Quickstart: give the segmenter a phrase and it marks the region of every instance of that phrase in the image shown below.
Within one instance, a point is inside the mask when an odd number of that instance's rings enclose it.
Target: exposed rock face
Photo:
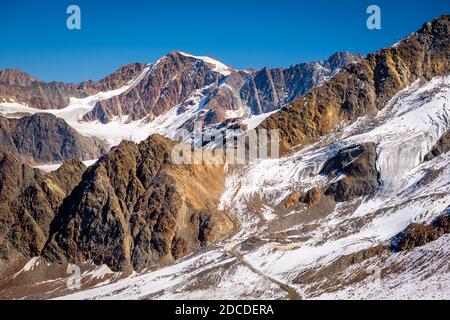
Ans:
[[[376,147],[374,143],[366,143],[361,145],[353,146],[340,150],[336,156],[329,160],[321,171],[321,174],[331,175],[335,176],[344,175],[344,177],[333,183],[325,190],[325,195],[331,196],[338,202],[348,201],[360,196],[373,194],[379,187],[378,172],[376,166]]]
[[[10,124],[15,123],[16,120],[13,120],[5,118],[0,116],[0,151],[12,153],[11,154],[17,155],[17,149],[14,143],[11,133],[12,129]]]
[[[179,166],[170,163],[170,154],[173,143],[159,136],[153,136],[139,145],[128,142],[123,143],[82,176],[86,167],[78,160],[67,161],[56,171],[45,176],[8,154],[2,154],[0,165],[0,196],[0,228],[1,232],[0,251],[2,262],[18,254],[29,257],[39,255],[48,241],[44,255],[53,260],[66,259],[79,262],[91,259],[98,263],[106,263],[116,269],[142,268],[166,263],[183,256],[202,246],[210,244],[227,236],[234,228],[232,221],[223,213],[216,210],[218,200],[224,184],[223,167]]]
[[[328,176],[330,181],[336,181],[331,183],[323,189],[314,187],[304,193],[296,191],[286,197],[281,204],[285,209],[291,209],[300,203],[305,204],[307,208],[311,208],[319,204],[324,195],[330,197],[335,201],[340,202],[350,201],[361,196],[372,195],[378,190],[380,185],[379,176],[376,166],[376,146],[373,142],[344,148],[338,151],[336,155],[327,161],[319,174]]]
[[[88,88],[90,92],[107,91],[113,90],[121,87],[125,85],[129,81],[136,77],[140,73],[142,72],[145,67],[145,64],[139,63],[134,63],[125,65],[117,70],[113,73],[100,80],[96,82],[90,81],[86,81],[82,83],[82,86]]]
[[[320,137],[331,132],[336,126],[344,121],[353,121],[360,116],[374,114],[379,110],[398,92],[419,78],[429,80],[433,77],[448,74],[450,70],[450,16],[446,15],[427,23],[421,29],[402,41],[396,46],[381,50],[358,62],[348,65],[332,79],[323,86],[314,89],[288,107],[268,117],[259,127],[267,129],[279,129],[283,152],[288,152],[292,147],[315,141]]]
[[[8,69],[0,72],[0,102],[16,102],[40,109],[58,109],[68,106],[71,97],[81,98],[102,91],[116,89],[124,84],[135,76],[144,68],[144,64],[131,64],[123,67],[107,77],[96,82],[92,81],[85,81],[79,84],[56,82],[44,82],[36,78],[21,71]]]
[[[295,279],[294,278],[294,283],[301,284],[310,284],[315,282],[319,279],[328,278],[333,278],[337,275],[351,266],[374,257],[382,255],[388,251],[388,246],[384,245],[379,245],[369,248],[347,255],[342,256],[337,259],[330,264],[325,267],[311,270],[305,273],[300,275]],[[328,286],[337,285],[342,285],[341,281],[337,279],[327,284]],[[365,275],[365,277],[369,276],[368,271]]]
[[[424,161],[429,161],[437,157],[450,151],[450,131],[447,131],[447,132],[443,134],[441,138],[438,141],[433,147],[428,154],[424,157]]]
[[[299,201],[305,204],[309,207],[312,207],[317,204],[320,200],[322,196],[322,193],[320,189],[316,188],[313,188],[309,190],[304,194],[299,197]]]
[[[391,249],[395,252],[403,251],[407,250],[411,250],[416,247],[424,245],[432,241],[436,240],[443,235],[450,232],[450,213],[445,214],[441,215],[437,218],[430,224],[425,224],[413,223],[409,225],[406,229],[395,237],[391,242]]]
[[[162,265],[191,252],[199,247],[221,239],[229,234],[233,229],[233,223],[224,213],[217,211],[218,200],[224,184],[223,166],[176,165],[171,162],[170,154],[174,143],[158,135],[154,135],[138,145],[130,142],[123,142],[95,165],[87,170],[81,182],[64,202],[52,224],[50,240],[42,254],[51,261],[67,261],[79,263],[90,259],[97,264],[105,263],[115,270],[141,270],[151,266]]]
[[[197,90],[209,85],[216,84],[224,77],[221,73],[214,71],[211,65],[202,60],[191,57],[176,51],[175,51],[160,59],[151,70],[132,90],[111,99],[102,101],[97,104],[93,111],[85,115],[85,120],[95,120],[99,119],[104,122],[110,121],[114,116],[127,115],[134,120],[148,117],[151,119],[167,111],[181,103],[192,93]]]
[[[253,114],[260,114],[276,110],[291,103],[310,90],[310,89],[322,84],[331,78],[342,68],[351,63],[363,58],[361,55],[344,52],[338,52],[328,58],[327,60],[308,63],[298,64],[286,69],[273,69],[265,68],[248,76],[240,91],[241,97],[245,104],[249,106]]]
[[[4,153],[1,157],[0,164],[0,235],[0,270],[3,261],[8,261],[19,254],[23,256],[30,257],[39,255],[45,244],[49,235],[50,224],[63,200],[79,182],[86,167],[78,160],[73,160],[66,162],[56,171],[47,175],[42,175],[36,170],[21,162],[12,156]]]
[[[98,158],[105,150],[106,146],[102,141],[96,138],[89,138],[81,135],[67,124],[65,121],[53,115],[44,113],[38,113],[31,116],[26,116],[20,119],[7,119],[0,116],[0,141],[2,142],[1,149],[28,160],[39,163],[61,162],[67,159],[80,158],[86,160]]]
[[[238,115],[245,113],[259,114],[277,109],[293,101],[313,87],[326,81],[345,65],[360,58],[360,56],[347,53],[338,53],[323,61],[295,65],[287,69],[271,69],[265,68],[257,72],[239,72],[229,69],[226,75],[217,71],[215,66],[199,58],[174,51],[158,61],[140,83],[132,90],[117,97],[99,102],[93,110],[85,116],[85,120],[99,120],[103,122],[108,122],[115,116],[128,115],[134,120],[145,118],[152,119],[178,105],[180,113],[190,106],[187,100],[196,90],[201,90],[205,112],[201,118],[207,124],[218,123],[227,119],[227,112],[234,112]]]
[[[362,58],[348,53],[338,53],[324,61],[301,64],[285,69],[271,69],[265,68],[257,72],[236,71],[209,57],[196,57],[175,50],[152,65],[132,64],[125,66],[109,76],[97,82],[85,81],[80,84],[46,83],[20,72],[5,71],[3,77],[4,82],[0,82],[0,102],[17,102],[41,109],[61,108],[68,105],[70,97],[80,98],[102,91],[112,90],[122,86],[131,79],[138,79],[129,90],[108,99],[98,101],[92,110],[83,115],[83,121],[99,121],[106,124],[116,118],[122,121],[142,120],[149,123],[159,116],[168,121],[160,126],[161,133],[172,139],[184,129],[191,134],[196,120],[204,123],[205,131],[217,129],[213,126],[222,126],[218,130],[222,132],[228,129],[232,129],[235,124],[226,122],[234,119],[237,123],[248,117],[277,109],[293,101],[310,89],[326,81],[345,65]],[[180,118],[170,123],[167,118],[173,119],[177,114]]]
[[[285,209],[289,209],[295,207],[297,204],[301,195],[300,192],[295,191],[290,194],[283,200],[281,204]]]
[[[58,83],[54,82],[50,83],[38,82],[34,82],[29,86],[23,87],[23,86],[0,83],[0,101],[5,102],[16,102],[40,109],[58,109],[67,106],[71,97],[81,98],[88,96],[87,90],[83,89],[79,85]]]
[[[12,86],[16,86],[25,87],[30,86],[34,83],[42,83],[42,81],[34,77],[19,70],[15,69],[7,69],[3,70],[0,70],[0,83],[7,84]]]
[[[32,168],[22,163],[13,156],[11,154],[0,151],[0,202],[5,203],[18,196],[20,192],[33,181],[34,181],[38,172]]]

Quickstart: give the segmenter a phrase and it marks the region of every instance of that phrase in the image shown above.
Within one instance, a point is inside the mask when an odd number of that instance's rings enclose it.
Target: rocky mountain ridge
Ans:
[[[0,150],[7,152],[32,164],[41,164],[62,162],[69,159],[80,158],[84,160],[96,159],[108,150],[105,143],[94,137],[84,137],[71,127],[62,119],[50,114],[44,113],[38,113],[33,115],[23,117],[19,119],[10,119],[0,116]]]
[[[152,66],[151,70],[138,85],[131,90],[109,100],[102,101],[89,113],[85,115],[85,120],[98,120],[107,123],[117,116],[129,116],[133,121],[144,118],[149,121],[178,105],[180,112],[187,107],[182,105],[190,95],[196,91],[207,90],[207,94],[203,98],[203,103],[202,107],[205,111],[205,119],[208,124],[221,122],[229,118],[234,113],[239,116],[252,114],[257,115],[278,109],[288,103],[292,102],[310,89],[325,82],[344,66],[360,59],[361,55],[346,53],[337,53],[324,61],[314,62],[295,65],[287,69],[273,69],[265,68],[256,72],[236,71],[230,68],[225,73],[217,72],[216,65],[220,63],[212,59],[206,60],[202,57],[197,57],[178,51],[174,51],[160,59]]]
[[[78,98],[83,98],[101,91],[111,90],[119,87],[123,85],[134,77],[144,68],[143,64],[136,63],[123,66],[112,74],[98,81],[85,81],[79,84],[56,82],[44,82],[22,71],[14,69],[0,70],[0,102],[9,102],[18,103],[40,109],[60,109],[68,105],[71,97]]]
[[[401,41],[395,46],[383,49],[373,54],[369,54],[367,58],[346,67],[325,85],[312,90],[307,94],[279,112],[268,117],[259,127],[266,129],[279,128],[284,150],[289,150],[298,145],[304,145],[315,141],[322,136],[329,133],[342,122],[353,122],[359,117],[366,115],[372,115],[383,109],[388,101],[397,93],[419,79],[429,80],[434,77],[447,74],[450,70],[450,16],[443,16],[426,24],[419,30]]]

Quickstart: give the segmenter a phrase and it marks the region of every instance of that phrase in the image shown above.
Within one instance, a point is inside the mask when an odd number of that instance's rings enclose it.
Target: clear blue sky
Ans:
[[[450,0],[391,0],[387,1],[345,0],[336,1],[316,0],[311,1],[291,0],[210,0],[188,1],[146,0],[103,1],[83,0],[60,1],[37,0],[0,0],[0,68],[19,68],[44,80],[53,80],[78,82],[85,79],[98,79],[110,73],[122,65],[131,62],[153,62],[159,57],[173,50],[182,50],[197,55],[210,55],[236,68],[288,66],[295,63],[322,59],[337,51],[346,50],[365,54],[391,44],[421,27],[422,23],[443,14],[450,14]],[[382,12],[382,29],[371,31],[366,28],[366,7],[371,4],[380,5]],[[82,29],[70,31],[66,27],[66,7],[72,3],[81,7]]]

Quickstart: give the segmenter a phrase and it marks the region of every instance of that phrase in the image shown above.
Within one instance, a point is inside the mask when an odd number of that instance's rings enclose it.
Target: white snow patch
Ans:
[[[246,125],[248,130],[252,130],[254,129],[262,122],[271,115],[279,111],[280,110],[276,110],[274,111],[265,113],[258,115],[253,115],[247,119],[243,120],[242,123]]]
[[[33,168],[36,168],[45,172],[49,173],[55,171],[61,167],[62,163],[57,163],[53,164],[48,164],[36,166]],[[81,162],[87,167],[91,167],[90,166],[97,162],[98,159],[94,159],[92,160],[86,160]]]
[[[215,65],[213,70],[226,76],[230,75],[232,73],[233,69],[227,66],[221,62],[217,60],[207,56],[196,56],[183,52],[178,52],[181,54],[188,57],[201,60],[209,64]]]
[[[25,264],[23,268],[16,273],[14,274],[13,278],[15,278],[20,274],[24,272],[27,272],[32,270],[37,266],[39,265],[39,257],[33,257]]]

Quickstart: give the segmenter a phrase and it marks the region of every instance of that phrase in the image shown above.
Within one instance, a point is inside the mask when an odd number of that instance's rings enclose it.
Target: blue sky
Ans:
[[[346,50],[365,54],[389,45],[421,27],[423,23],[442,14],[450,14],[450,0],[395,0],[385,1],[345,0],[335,1],[317,0],[311,1],[291,0],[258,0],[191,1],[165,0],[88,1],[82,0],[60,1],[36,0],[32,1],[16,0],[0,2],[0,68],[19,68],[44,80],[52,80],[77,82],[87,79],[98,79],[112,72],[124,64],[132,62],[153,62],[159,57],[173,50],[182,50],[197,55],[210,55],[237,69],[251,68],[287,66],[297,63],[325,58],[334,52]],[[371,30],[366,29],[366,7],[372,3],[381,7],[382,30]],[[67,30],[66,25],[66,7],[72,3],[81,7],[81,30]]]

